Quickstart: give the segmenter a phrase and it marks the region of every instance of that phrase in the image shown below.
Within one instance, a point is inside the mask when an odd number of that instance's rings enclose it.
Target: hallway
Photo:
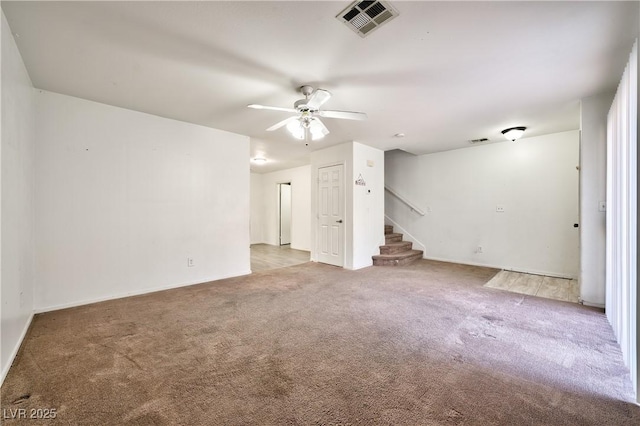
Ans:
[[[291,266],[304,263],[310,261],[310,253],[307,251],[298,250],[290,248],[290,245],[277,246],[266,244],[253,244],[251,247],[251,271],[254,272]]]

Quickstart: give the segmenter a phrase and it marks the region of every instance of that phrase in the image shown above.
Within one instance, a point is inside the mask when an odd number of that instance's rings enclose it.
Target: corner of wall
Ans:
[[[578,179],[576,167],[578,163],[578,131],[569,131],[536,137],[526,138],[516,144],[500,143],[416,156],[400,153],[388,154],[385,173],[385,183],[407,200],[425,211],[425,216],[418,216],[412,208],[398,198],[388,194],[385,201],[385,214],[418,244],[423,245],[425,258],[514,269],[532,272],[537,271],[556,276],[574,276],[578,269],[578,254],[577,233],[571,225],[576,221],[578,210]],[[498,205],[506,206],[506,211],[496,214]],[[552,202],[558,209],[545,208]],[[558,255],[542,255],[546,246],[546,252]],[[523,227],[521,223],[530,223],[535,225]],[[546,158],[555,158],[553,162],[545,161]],[[569,227],[562,225],[569,222]]]
[[[614,97],[615,92],[605,92],[580,100],[580,155],[579,159],[580,225],[579,231],[580,237],[580,266],[578,274],[578,279],[580,290],[580,297],[586,305],[600,307],[604,306],[605,300],[606,228],[606,213],[599,210],[599,204],[606,201],[606,192],[607,149],[606,138],[607,115]]]
[[[1,97],[0,108],[1,117],[0,170],[0,261],[0,283],[2,296],[0,311],[0,334],[2,351],[0,354],[1,384],[19,350],[33,317],[33,309],[35,262],[35,234],[34,227],[35,219],[34,184],[35,180],[34,91],[32,83],[3,11],[0,26]]]

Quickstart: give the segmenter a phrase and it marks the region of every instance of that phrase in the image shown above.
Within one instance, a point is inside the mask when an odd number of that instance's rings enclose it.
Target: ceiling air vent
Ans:
[[[374,30],[399,15],[397,10],[386,1],[379,0],[375,1],[366,0],[364,1],[357,1],[353,3],[336,16],[336,18],[362,37],[366,36]]]
[[[487,142],[490,140],[487,138],[478,138],[480,139],[475,139],[468,141],[472,144],[475,144],[480,143]]]

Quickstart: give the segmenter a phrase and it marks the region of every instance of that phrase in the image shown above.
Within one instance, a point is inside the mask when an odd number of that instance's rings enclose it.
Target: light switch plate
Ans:
[[[601,212],[606,212],[606,201],[600,201],[598,210]]]

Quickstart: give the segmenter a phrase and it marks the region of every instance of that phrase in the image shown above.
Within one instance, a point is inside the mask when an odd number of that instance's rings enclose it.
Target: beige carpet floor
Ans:
[[[374,267],[353,271],[310,263],[194,286],[37,315],[1,391],[3,413],[7,416],[10,410],[56,408],[54,421],[25,421],[5,419],[3,424],[130,425],[365,425],[376,424],[431,425],[640,425],[640,408],[631,402],[631,385],[612,331],[601,311],[574,304],[482,287],[497,270],[422,260],[405,267]]]

